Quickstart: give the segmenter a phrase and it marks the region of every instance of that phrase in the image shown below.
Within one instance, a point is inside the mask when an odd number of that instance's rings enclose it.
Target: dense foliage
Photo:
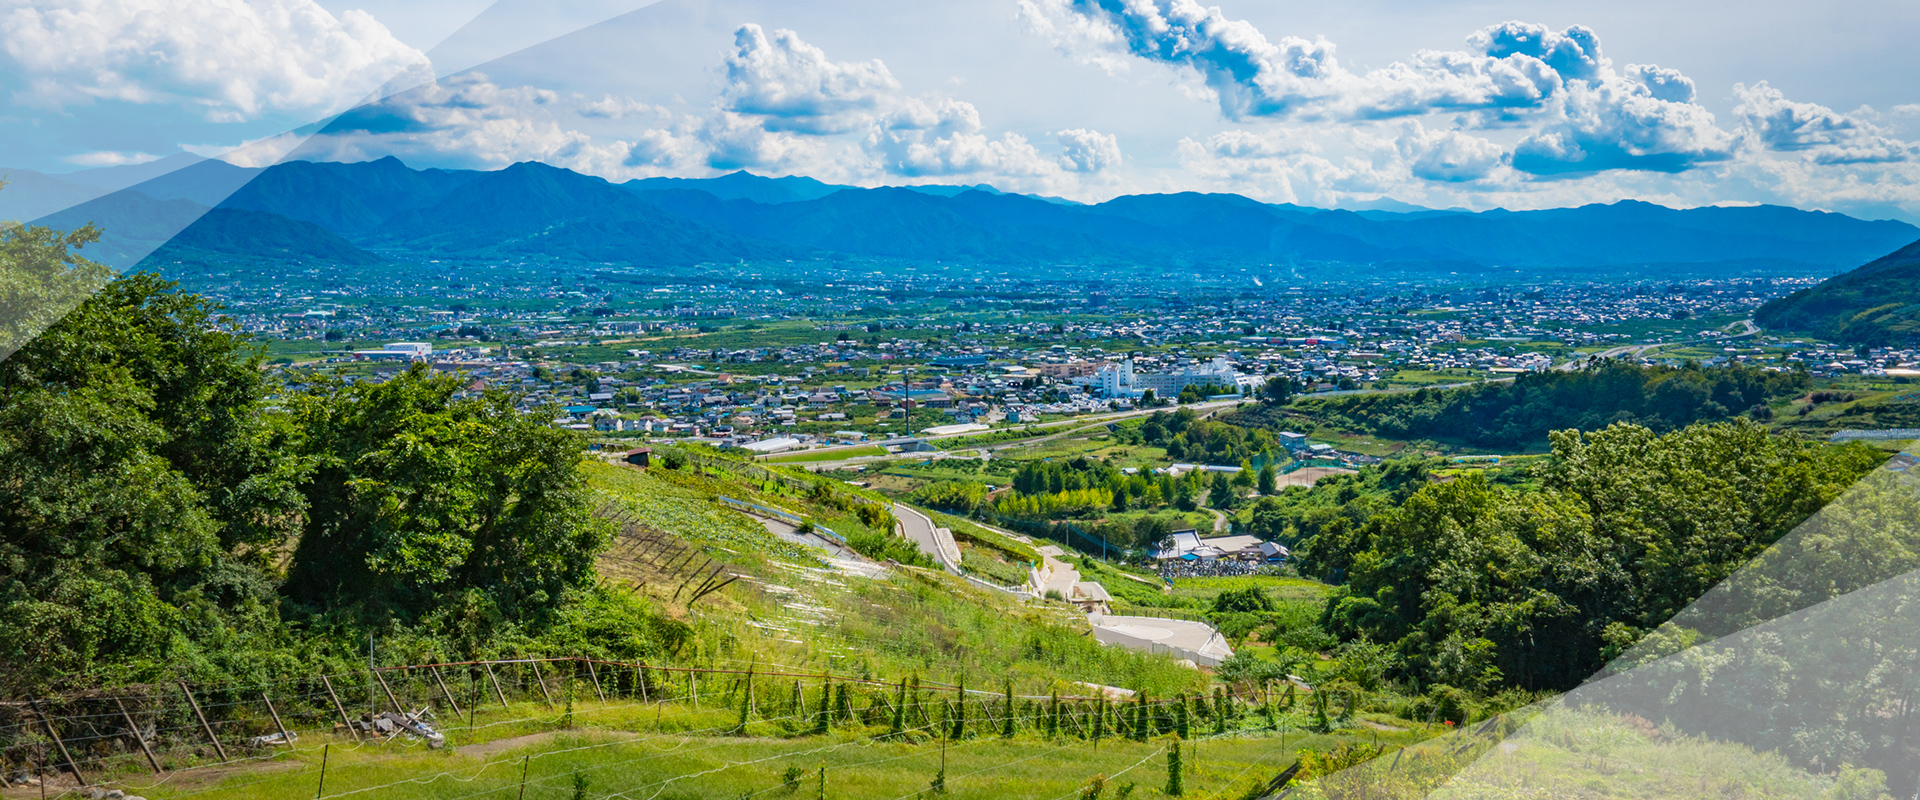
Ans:
[[[1419,487],[1399,504],[1364,517],[1337,516],[1303,542],[1301,570],[1343,585],[1328,604],[1324,624],[1342,638],[1392,644],[1407,675],[1421,682],[1484,690],[1508,686],[1558,690],[1572,686],[1737,569],[1880,462],[1882,456],[1867,447],[1811,446],[1743,422],[1696,425],[1662,436],[1640,425],[1617,424],[1589,434],[1563,430],[1553,435],[1553,458],[1532,490],[1502,486],[1477,473]]]
[[[1123,427],[1117,431],[1123,440],[1165,448],[1171,460],[1206,464],[1228,465],[1263,457],[1270,462],[1276,458],[1277,442],[1270,431],[1203,419],[1189,407],[1170,413],[1158,410],[1137,427]]]
[[[1616,422],[1634,423],[1662,432],[1697,422],[1724,421],[1743,414],[1760,420],[1771,416],[1769,401],[1806,391],[1810,381],[1804,372],[1774,372],[1744,365],[1704,367],[1691,363],[1681,367],[1641,366],[1610,359],[1582,370],[1530,373],[1505,383],[1486,383],[1457,389],[1367,394],[1297,401],[1288,409],[1334,427],[1405,439],[1434,439],[1491,448],[1522,447],[1544,443],[1550,431],[1565,429],[1596,430]],[[1278,407],[1266,406],[1228,417],[1230,421],[1250,426],[1285,427],[1288,417]]]
[[[284,396],[260,366],[260,354],[212,304],[147,274],[113,282],[0,365],[0,693],[186,675],[212,680],[311,672],[330,659],[363,658],[367,631],[442,655],[539,647],[539,636],[596,620],[624,619],[637,640],[657,641],[641,614],[593,591],[591,566],[606,537],[588,517],[574,436],[520,412],[500,396],[458,397],[459,383],[414,369],[383,383],[319,384],[309,393]]]
[[[311,510],[300,533],[287,586],[289,597],[312,608],[355,608],[378,614],[419,615],[455,603],[484,618],[539,618],[559,603],[568,589],[590,584],[593,557],[607,542],[606,526],[591,519],[584,481],[577,468],[581,444],[575,435],[517,410],[503,393],[459,398],[464,382],[457,376],[431,377],[422,364],[381,383],[318,383],[318,391],[292,398],[292,422],[301,434],[296,449],[310,469],[299,489]]]

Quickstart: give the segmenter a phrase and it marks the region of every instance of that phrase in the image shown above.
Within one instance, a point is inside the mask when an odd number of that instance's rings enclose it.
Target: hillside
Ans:
[[[226,208],[215,208],[209,210],[147,257],[146,262],[186,261],[197,262],[232,258],[295,261],[315,261],[328,264],[365,265],[382,263],[385,259],[361,249],[319,226],[308,222],[293,220],[270,213]]]
[[[1920,337],[1920,290],[1920,240],[1850,271],[1762,306],[1755,314],[1754,321],[1765,327],[1801,331],[1850,343],[1881,345]]]
[[[657,265],[681,265],[709,261],[789,257],[793,249],[746,240],[664,212],[635,195],[600,179],[532,162],[524,162],[496,172],[480,173],[425,207],[402,210],[385,219],[365,237],[371,243],[423,252],[477,256],[502,255]]]
[[[158,199],[128,188],[91,200],[34,221],[58,229],[69,229],[92,223],[103,230],[101,241],[85,249],[84,256],[123,270],[166,262],[197,262],[231,260],[366,265],[380,263],[381,259],[320,226],[266,212],[207,207],[186,199]]]

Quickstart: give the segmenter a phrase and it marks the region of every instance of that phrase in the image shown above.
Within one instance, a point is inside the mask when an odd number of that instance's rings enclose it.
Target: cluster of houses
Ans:
[[[1252,564],[1277,564],[1285,561],[1291,555],[1286,547],[1249,535],[1234,535],[1202,538],[1195,529],[1173,531],[1152,550],[1152,558],[1157,562],[1177,561],[1195,563],[1209,563],[1224,560],[1232,560]]]

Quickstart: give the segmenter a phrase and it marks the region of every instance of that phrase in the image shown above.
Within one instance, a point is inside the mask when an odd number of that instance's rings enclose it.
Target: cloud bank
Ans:
[[[351,159],[390,153],[489,167],[534,159],[614,179],[731,169],[799,173],[846,181],[981,179],[1031,188],[1056,188],[1109,171],[1123,161],[1117,136],[1083,128],[1058,131],[1043,147],[1014,132],[991,133],[974,104],[954,98],[906,91],[881,60],[838,62],[793,32],[746,24],[734,31],[733,46],[722,60],[725,81],[705,114],[680,114],[630,98],[568,94],[531,87],[504,87],[478,72],[446,78],[348,111],[326,126],[296,157]],[[585,129],[604,126],[618,120],[617,135],[595,135]]]
[[[360,101],[389,81],[420,81],[432,77],[425,55],[399,41],[375,18],[360,10],[334,15],[311,0],[0,0],[0,44],[27,84],[12,100],[21,105],[48,109],[103,100],[185,105],[212,121],[243,121],[276,111],[324,114]]]

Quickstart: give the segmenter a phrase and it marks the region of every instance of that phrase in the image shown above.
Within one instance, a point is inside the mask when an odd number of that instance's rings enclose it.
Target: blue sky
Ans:
[[[56,172],[192,152],[255,165],[287,157],[355,160],[393,154],[412,164],[488,168],[534,159],[618,180],[657,175],[705,176],[740,169],[858,184],[976,183],[1092,201],[1142,191],[1232,191],[1275,202],[1359,207],[1385,199],[1434,207],[1539,208],[1636,198],[1680,206],[1763,202],[1920,220],[1920,53],[1899,35],[1920,29],[1920,5],[1909,2],[1756,3],[1352,2],[1342,4],[1168,0],[860,0],[818,4],[748,0],[582,0],[573,3],[318,0],[0,0],[0,84],[12,101],[0,119],[5,166]]]

